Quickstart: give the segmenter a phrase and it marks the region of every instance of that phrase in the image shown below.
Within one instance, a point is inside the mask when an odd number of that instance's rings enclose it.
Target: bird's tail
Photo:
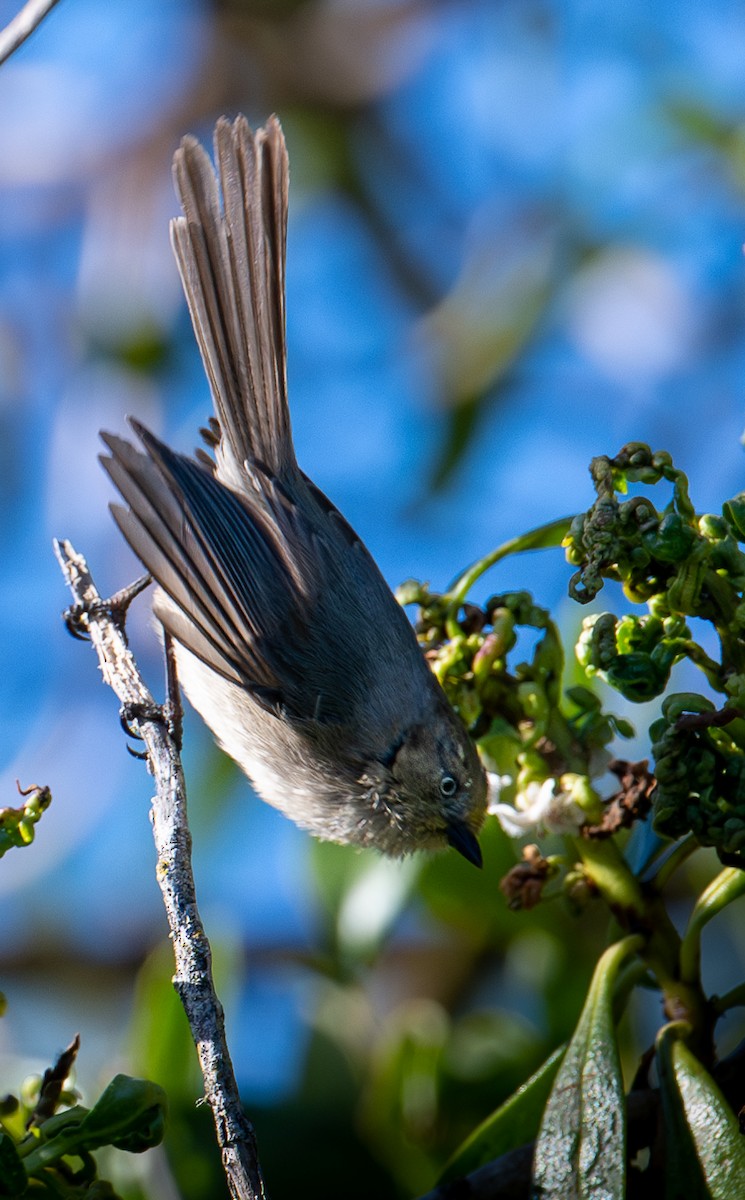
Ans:
[[[288,192],[288,159],[283,133],[275,116],[254,133],[241,115],[232,124],[223,117],[217,122],[214,138],[216,172],[202,146],[193,137],[185,137],[173,160],[174,182],[185,215],[171,222],[171,237],[197,340],[209,380],[220,430],[216,453],[219,475],[227,482],[240,486],[243,462],[257,460],[278,476],[294,469],[295,462],[286,392],[285,345],[285,256]]]

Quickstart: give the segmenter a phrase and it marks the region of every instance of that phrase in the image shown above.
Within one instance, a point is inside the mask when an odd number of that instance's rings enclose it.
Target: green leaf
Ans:
[[[604,1200],[623,1200],[625,1193],[625,1099],[612,1008],[614,985],[620,966],[627,957],[642,945],[641,937],[628,937],[608,949],[597,964],[582,1013],[558,1074],[545,1110],[535,1150],[532,1191],[535,1200],[587,1200],[602,1196]]]
[[[657,1037],[658,1066],[666,1135],[669,1176],[666,1182],[666,1200],[741,1200],[745,1175],[745,1139],[740,1132],[736,1118],[710,1075],[681,1038],[690,1029],[684,1022],[667,1025]]]
[[[536,1072],[470,1134],[447,1163],[439,1182],[441,1184],[466,1175],[510,1150],[531,1141],[535,1137],[545,1103],[566,1049],[563,1044],[550,1055]]]
[[[711,1200],[688,1124],[672,1060],[672,1050],[682,1032],[690,1032],[690,1026],[682,1022],[664,1027],[658,1034],[656,1047],[657,1053],[657,1066],[664,1121],[666,1153],[665,1200]]]
[[[26,1172],[13,1140],[6,1132],[0,1130],[0,1197],[13,1197],[22,1195],[26,1191],[28,1184],[28,1180]]]
[[[457,577],[450,586],[446,597],[452,604],[456,605],[462,602],[475,582],[489,569],[499,561],[511,555],[533,550],[552,548],[561,545],[571,525],[572,517],[563,517],[507,541],[474,563]]]
[[[167,1100],[163,1089],[151,1082],[117,1074],[112,1080],[90,1112],[81,1106],[56,1114],[40,1126],[41,1142],[25,1157],[24,1164],[27,1173],[31,1175],[69,1155],[80,1155],[108,1145],[137,1154],[158,1144],[163,1138]]]
[[[85,1149],[92,1150],[104,1145],[111,1145],[130,1152],[139,1153],[158,1144],[163,1139],[167,1100],[165,1092],[155,1083],[119,1074],[114,1077],[83,1121],[80,1131],[84,1140]]]
[[[740,493],[731,500],[725,503],[722,509],[725,519],[732,529],[735,535],[739,541],[745,542],[745,493]]]

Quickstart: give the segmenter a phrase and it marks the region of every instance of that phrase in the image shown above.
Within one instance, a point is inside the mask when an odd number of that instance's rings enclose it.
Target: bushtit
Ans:
[[[126,540],[158,583],[153,610],[174,641],[179,676],[188,698],[264,799],[321,839],[372,847],[391,856],[450,844],[475,865],[482,865],[477,835],[485,812],[487,781],[475,749],[424,659],[411,626],[362,542],[329,500],[301,471],[295,459],[286,394],[284,289],[288,164],[283,134],[275,117],[254,134],[241,116],[232,124],[221,118],[215,129],[216,174],[204,149],[192,138],[185,138],[174,159],[175,186],[185,215],[171,223],[171,238],[216,410],[204,437],[215,458],[200,449],[194,459],[174,452],[135,421],[130,422],[145,452],[116,436],[102,435],[112,455],[101,460],[129,507],[111,506]]]

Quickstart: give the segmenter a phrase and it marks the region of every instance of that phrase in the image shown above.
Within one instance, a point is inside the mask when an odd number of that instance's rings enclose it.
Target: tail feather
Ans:
[[[256,459],[280,476],[296,469],[286,392],[285,349],[285,254],[288,193],[288,159],[283,135],[276,117],[254,134],[243,116],[232,124],[221,118],[215,132],[216,175],[203,148],[191,136],[184,139],[174,158],[174,182],[185,214],[171,223],[171,237],[195,331],[209,381],[222,435],[217,452],[218,474],[229,484],[241,488],[242,463]]]

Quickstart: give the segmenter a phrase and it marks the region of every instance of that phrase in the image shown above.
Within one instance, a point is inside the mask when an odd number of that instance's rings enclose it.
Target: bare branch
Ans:
[[[19,12],[0,33],[0,65],[6,61],[37,28],[59,0],[28,0]]]
[[[125,707],[129,720],[137,725],[147,750],[148,766],[155,779],[156,790],[151,815],[157,854],[157,876],[165,906],[177,963],[173,984],[183,1004],[200,1060],[206,1099],[212,1110],[224,1168],[233,1200],[259,1200],[266,1197],[253,1128],[242,1108],[225,1035],[223,1010],[214,988],[211,965],[211,951],[198,912],[190,857],[191,837],[187,822],[185,783],[178,749],[172,728],[145,685],[124,636],[121,608],[100,598],[85,561],[66,540],[55,542],[55,552],[78,609],[77,624],[86,630],[97,653],[103,677]]]

